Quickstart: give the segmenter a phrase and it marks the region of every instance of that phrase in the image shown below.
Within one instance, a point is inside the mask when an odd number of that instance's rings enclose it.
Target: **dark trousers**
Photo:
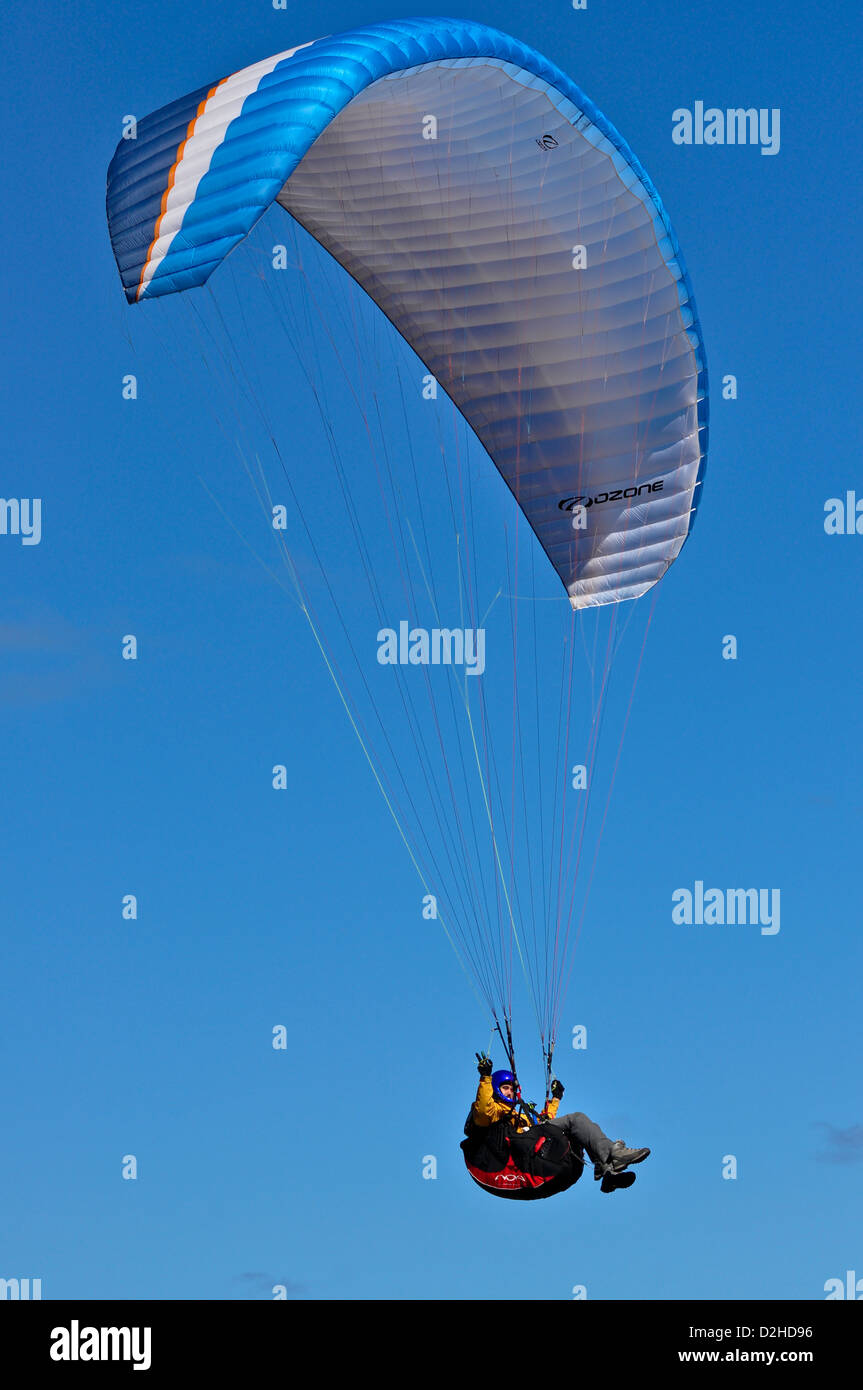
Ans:
[[[560,1129],[568,1139],[572,1148],[581,1156],[586,1151],[591,1161],[596,1165],[606,1165],[609,1161],[612,1143],[597,1124],[582,1112],[573,1112],[546,1122],[550,1127]]]

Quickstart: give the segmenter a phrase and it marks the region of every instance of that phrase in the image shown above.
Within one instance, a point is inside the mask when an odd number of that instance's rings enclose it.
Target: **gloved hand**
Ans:
[[[552,1081],[551,1090],[551,1097],[558,1100],[562,1099],[565,1089],[563,1083],[556,1079]]]
[[[477,1059],[479,1076],[491,1076],[493,1069],[492,1059],[484,1053],[475,1053]]]

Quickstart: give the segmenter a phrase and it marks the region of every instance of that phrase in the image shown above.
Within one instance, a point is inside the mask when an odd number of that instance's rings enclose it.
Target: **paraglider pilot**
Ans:
[[[477,1054],[480,1078],[477,1095],[465,1125],[466,1138],[462,1145],[468,1170],[477,1183],[496,1195],[529,1198],[550,1196],[571,1186],[581,1176],[585,1151],[594,1165],[594,1177],[602,1182],[603,1193],[631,1185],[636,1176],[624,1170],[648,1158],[649,1148],[630,1149],[622,1140],[611,1141],[601,1128],[580,1111],[558,1117],[558,1110],[565,1088],[556,1078],[540,1114],[523,1104],[516,1077],[509,1071],[493,1071],[491,1059],[484,1054]]]

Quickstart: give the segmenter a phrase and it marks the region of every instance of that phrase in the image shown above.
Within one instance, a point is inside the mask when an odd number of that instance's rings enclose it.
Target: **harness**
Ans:
[[[492,1195],[523,1200],[543,1198],[565,1190],[579,1179],[585,1160],[573,1152],[564,1134],[546,1124],[533,1104],[523,1099],[517,1086],[515,1105],[509,1115],[487,1127],[474,1126],[470,1111],[464,1126],[465,1139],[461,1145],[468,1172],[477,1185]],[[495,1028],[501,1038],[513,1076],[517,1077],[509,1018],[505,1019],[506,1037],[496,1016]],[[550,1092],[554,1040],[543,1050],[546,1067],[546,1096]],[[516,1130],[514,1122],[521,1115],[528,1120],[528,1130]]]
[[[566,1137],[540,1122],[533,1130],[513,1134],[511,1122],[502,1119],[478,1137],[469,1134],[461,1144],[467,1169],[473,1180],[484,1190],[494,1195],[527,1200],[549,1196],[566,1189],[576,1181],[582,1171],[572,1163],[576,1158]]]

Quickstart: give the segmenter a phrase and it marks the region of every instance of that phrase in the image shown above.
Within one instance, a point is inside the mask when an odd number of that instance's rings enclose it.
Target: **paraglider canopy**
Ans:
[[[278,202],[326,247],[387,314],[468,420],[507,482],[577,609],[637,597],[656,583],[677,556],[692,526],[706,454],[706,372],[698,321],[679,247],[655,188],[625,141],[575,83],[531,47],[485,25],[454,19],[407,19],[369,26],[290,49],[200,89],[137,124],[137,139],[120,142],[109,172],[108,213],[113,246],[128,299],[134,302],[202,285],[272,203]]]

